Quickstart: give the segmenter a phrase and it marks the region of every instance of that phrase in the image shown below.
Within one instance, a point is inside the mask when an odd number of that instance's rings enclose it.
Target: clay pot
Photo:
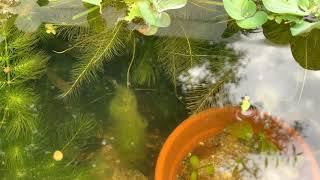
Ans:
[[[319,168],[314,156],[309,147],[298,133],[293,129],[279,120],[255,110],[251,116],[242,116],[238,107],[225,107],[223,108],[213,108],[199,113],[190,117],[179,125],[170,135],[163,146],[158,158],[155,173],[155,180],[175,180],[180,169],[181,162],[187,155],[190,152],[197,146],[200,141],[205,141],[206,139],[211,138],[222,132],[226,125],[232,122],[240,120],[239,118],[249,122],[253,127],[255,132],[264,128],[268,138],[274,142],[279,148],[283,148],[283,144],[288,138],[292,139],[298,143],[311,169],[313,180],[320,180]],[[275,129],[281,129],[282,134],[277,134],[277,136],[271,135],[271,132]],[[263,121],[267,119],[271,120],[267,130]]]

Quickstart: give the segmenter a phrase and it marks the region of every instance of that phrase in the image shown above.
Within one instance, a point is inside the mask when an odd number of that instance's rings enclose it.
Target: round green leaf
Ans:
[[[237,23],[241,28],[248,29],[255,29],[261,26],[268,21],[268,17],[267,13],[266,13],[262,11],[258,11],[255,15],[249,18],[242,20],[238,20]]]
[[[157,19],[158,12],[153,9],[152,6],[151,2],[147,1],[138,1],[137,4],[138,7],[142,16],[146,23],[150,25],[154,25],[156,23]]]
[[[253,1],[249,0],[248,1],[244,1],[244,3],[243,3],[241,8],[242,8],[241,12],[243,17],[247,18],[253,16],[256,12],[257,8],[256,10],[256,5]]]
[[[320,52],[319,54],[320,46],[320,30],[315,30],[311,31],[308,35],[309,36],[297,36],[293,37],[290,43],[291,46],[291,50],[294,58],[299,65],[305,69],[312,70],[320,70]]]
[[[262,0],[264,7],[269,11],[280,14],[291,14],[300,16],[304,16],[309,14],[308,12],[304,11],[303,11],[299,8],[298,3],[299,0]]]
[[[311,23],[304,21],[300,23],[298,23],[291,28],[291,32],[293,36],[296,36],[301,34],[308,33],[314,29],[320,29],[320,22]]]
[[[266,38],[267,39],[273,43],[282,45],[289,44],[290,40],[292,36],[290,30],[290,25],[288,24],[277,24],[277,23],[273,21],[269,21],[262,26],[263,30],[263,33]]]
[[[170,25],[171,21],[170,15],[168,13],[164,12],[163,12],[159,14],[158,15],[156,21],[153,25],[159,27],[168,27]]]
[[[241,20],[245,19],[244,13],[245,15],[246,13],[242,11],[248,9],[246,6],[246,4],[251,4],[247,2],[250,0],[223,0],[224,7],[226,11],[230,17],[237,20]]]

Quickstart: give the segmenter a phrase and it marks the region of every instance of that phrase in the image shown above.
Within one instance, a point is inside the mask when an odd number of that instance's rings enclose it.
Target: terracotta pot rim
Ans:
[[[238,111],[238,107],[225,107],[223,108],[212,108],[191,116],[185,120],[174,129],[165,142],[159,154],[157,161],[155,172],[155,180],[170,180],[168,179],[161,179],[161,178],[165,172],[163,172],[163,167],[170,165],[171,164],[166,164],[166,157],[169,153],[170,155],[171,147],[174,142],[178,139],[179,135],[183,132],[185,128],[195,128],[190,125],[194,125],[194,121],[198,121],[200,119],[194,117],[199,116],[203,116],[207,113],[213,112],[213,111],[221,109],[236,109],[235,113],[236,112]],[[316,180],[320,179],[319,169],[318,164],[309,146],[300,135],[300,134],[284,122],[277,120],[274,121],[281,126],[283,128],[288,130],[288,132],[292,132],[292,136],[301,146],[305,154],[307,159],[309,160],[311,168],[312,168],[312,176],[314,180]],[[200,132],[198,136],[203,136]],[[269,114],[267,113],[263,113],[267,115]],[[261,114],[257,112],[256,114]],[[184,156],[186,155],[185,153]]]

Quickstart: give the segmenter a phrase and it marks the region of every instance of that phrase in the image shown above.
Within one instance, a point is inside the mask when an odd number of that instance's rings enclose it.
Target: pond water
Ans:
[[[171,26],[159,28],[156,34],[147,36],[140,33],[145,31],[140,19],[129,22],[123,20],[127,12],[126,1],[104,0],[101,7],[85,3],[80,0],[5,0],[0,2],[0,61],[3,70],[0,75],[0,147],[0,179],[86,179],[141,180],[154,178],[155,164],[162,146],[168,136],[184,119],[205,109],[230,105],[238,106],[244,96],[250,96],[251,103],[261,111],[287,123],[301,134],[320,164],[320,120],[320,112],[316,105],[320,104],[320,67],[319,44],[320,30],[314,30],[307,36],[291,37],[287,25],[276,27],[271,23],[252,31],[242,30],[229,18],[220,2],[204,0],[189,0],[187,6],[173,10],[167,10],[171,18]],[[287,173],[277,173],[269,169],[271,173],[260,179],[299,179],[299,177],[287,177]],[[294,171],[285,165],[282,171]],[[307,176],[302,179],[313,179]]]

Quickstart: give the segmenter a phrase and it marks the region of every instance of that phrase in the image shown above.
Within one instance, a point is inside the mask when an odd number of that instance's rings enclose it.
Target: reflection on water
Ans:
[[[244,66],[240,67],[238,74],[241,78],[237,85],[231,84],[228,86],[228,90],[233,98],[233,102],[237,103],[239,98],[245,95],[249,95],[262,110],[277,116],[292,125],[296,122],[301,123],[303,134],[307,140],[315,149],[319,148],[316,142],[320,132],[320,125],[318,120],[319,114],[317,106],[320,102],[319,92],[320,86],[318,82],[319,80],[320,72],[316,71],[305,70],[297,64],[291,54],[290,46],[275,46],[269,43],[262,34],[252,34],[248,37],[243,35],[240,40],[229,44],[237,51],[244,52]]]

